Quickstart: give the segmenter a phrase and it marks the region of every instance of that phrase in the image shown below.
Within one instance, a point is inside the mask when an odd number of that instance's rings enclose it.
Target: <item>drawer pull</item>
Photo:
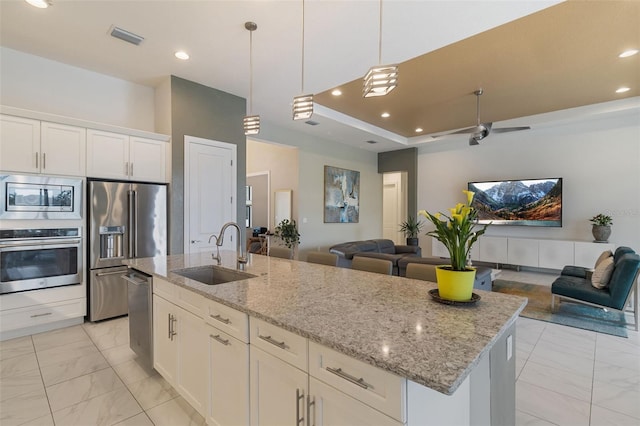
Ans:
[[[219,336],[221,335],[210,335],[210,339],[211,338],[223,344],[224,345],[230,345],[230,343],[228,339],[224,339]]]
[[[365,389],[373,388],[373,386],[365,382],[363,378],[357,378],[351,375],[346,373],[340,368],[335,369],[330,367],[326,367],[326,370],[348,381]]]
[[[224,318],[219,315],[220,314],[215,315],[215,316],[210,314],[210,317],[216,320],[225,324],[231,324],[231,322],[228,318]]]
[[[29,316],[32,318],[41,317],[51,315],[53,314],[50,312],[45,312],[47,313],[36,314]]]
[[[259,338],[268,342],[282,349],[287,349],[287,347],[288,347],[284,341],[280,342],[279,342],[275,340],[270,336],[268,336],[258,335]]]

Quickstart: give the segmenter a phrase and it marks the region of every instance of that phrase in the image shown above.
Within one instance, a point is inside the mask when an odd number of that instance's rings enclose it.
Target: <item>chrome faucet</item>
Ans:
[[[215,256],[212,252],[212,259],[216,260],[217,261],[217,265],[220,265],[221,263],[221,257],[219,252],[218,237],[214,234],[212,234],[209,238],[208,243],[210,244],[212,239],[215,238],[216,242],[216,252]]]
[[[228,227],[232,226],[236,228],[237,234],[237,263],[239,268],[243,269],[248,260],[244,252],[242,245],[240,229],[237,223],[233,222],[228,222],[223,225],[220,231],[219,235],[216,239],[216,246],[219,247],[223,245],[224,237],[225,232]]]

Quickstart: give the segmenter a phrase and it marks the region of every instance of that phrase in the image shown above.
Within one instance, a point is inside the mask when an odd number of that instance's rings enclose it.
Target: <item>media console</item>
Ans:
[[[603,251],[616,249],[613,243],[597,243],[589,241],[581,241],[509,237],[481,236],[471,250],[471,261],[549,269],[560,270],[566,265],[575,265],[589,268],[594,266],[596,260]],[[448,252],[442,243],[432,237],[432,256],[449,257]]]

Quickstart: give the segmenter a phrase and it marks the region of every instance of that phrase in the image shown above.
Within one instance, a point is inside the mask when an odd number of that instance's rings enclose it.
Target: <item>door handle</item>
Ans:
[[[191,244],[199,243],[203,241],[200,240],[191,240]]]
[[[46,169],[46,153],[42,153],[42,169]]]

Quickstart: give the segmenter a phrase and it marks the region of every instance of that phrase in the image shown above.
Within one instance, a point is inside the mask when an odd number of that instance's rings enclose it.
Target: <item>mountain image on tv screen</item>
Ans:
[[[507,224],[512,225],[552,226],[562,226],[562,178],[552,178],[550,179],[538,179],[503,181],[485,182],[472,182],[468,184],[469,190],[475,193],[472,206],[478,210],[479,223]]]

